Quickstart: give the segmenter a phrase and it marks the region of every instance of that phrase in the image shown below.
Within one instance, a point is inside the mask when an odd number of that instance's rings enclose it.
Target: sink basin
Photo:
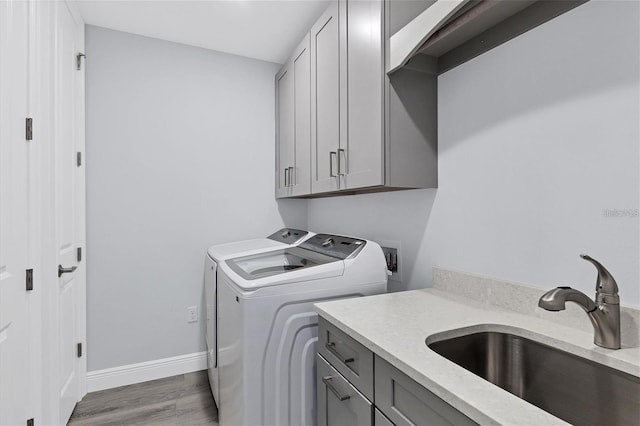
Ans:
[[[433,342],[427,341],[427,345],[435,352],[473,373],[530,403],[570,423],[580,425],[640,425],[640,378],[515,334],[488,331],[475,333]]]

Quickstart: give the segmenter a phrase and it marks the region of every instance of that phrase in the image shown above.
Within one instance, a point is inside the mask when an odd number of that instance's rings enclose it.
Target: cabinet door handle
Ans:
[[[341,159],[344,154],[345,161],[344,162],[346,166],[346,157],[345,150],[340,148],[337,151],[337,155],[338,175],[340,176],[344,176],[347,174],[342,172],[342,163]]]
[[[350,363],[354,361],[354,357],[348,358],[346,358],[338,352],[335,348],[335,342],[329,342],[325,344],[326,349],[330,352],[343,363],[345,364]]]
[[[326,386],[339,400],[340,401],[342,401],[350,399],[350,395],[341,395],[337,389],[331,384],[332,376],[326,376],[321,379]]]
[[[336,176],[333,172],[333,156],[335,156],[338,154],[334,151],[332,151],[329,153],[330,159],[330,177],[336,177]]]
[[[289,172],[289,186],[293,186],[295,185],[294,174],[294,167],[290,167],[287,169],[291,170]]]
[[[289,168],[284,168],[284,186],[286,187],[290,186],[288,184],[288,176]]]

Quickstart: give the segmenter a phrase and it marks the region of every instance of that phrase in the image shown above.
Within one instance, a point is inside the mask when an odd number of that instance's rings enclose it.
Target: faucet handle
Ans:
[[[598,275],[596,285],[596,291],[597,295],[601,294],[606,295],[616,296],[615,299],[617,299],[618,292],[618,288],[617,284],[615,280],[608,270],[599,262],[588,255],[582,254],[579,256],[583,259],[588,261],[594,265],[598,271]],[[608,301],[612,303],[612,300]]]

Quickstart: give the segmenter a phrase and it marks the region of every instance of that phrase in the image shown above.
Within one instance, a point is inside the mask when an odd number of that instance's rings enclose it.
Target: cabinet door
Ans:
[[[294,157],[295,163],[290,175],[292,196],[311,194],[310,180],[311,176],[310,164],[311,134],[311,99],[311,67],[310,38],[308,34],[295,50],[292,58],[293,82],[294,122]]]
[[[295,162],[294,137],[294,78],[291,61],[288,61],[276,76],[276,183],[276,197],[279,198],[290,195],[290,174]]]
[[[374,408],[374,425],[377,426],[395,426],[389,419],[376,408]]]
[[[372,410],[372,404],[361,394],[321,356],[317,354],[317,380],[318,426],[344,426],[373,425]]]
[[[311,43],[311,76],[312,80],[311,101],[311,156],[312,168],[311,185],[312,193],[320,193],[338,190],[337,157],[341,137],[340,123],[340,50],[338,6],[337,1],[333,1],[312,28],[310,33]]]
[[[396,425],[476,425],[473,421],[431,392],[376,355],[375,360],[375,402],[378,409]]]
[[[383,127],[384,117],[383,107],[384,81],[384,41],[383,36],[384,22],[383,15],[384,7],[383,0],[340,0],[346,5],[341,10],[344,14],[346,38],[348,43],[342,72],[346,74],[346,89],[348,108],[348,133],[340,148],[339,157],[341,180],[341,188],[351,189],[384,185],[384,131]]]

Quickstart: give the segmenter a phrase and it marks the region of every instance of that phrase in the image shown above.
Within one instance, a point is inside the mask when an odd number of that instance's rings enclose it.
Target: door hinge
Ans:
[[[77,356],[78,358],[82,357],[82,343],[77,343]]]
[[[26,272],[26,291],[32,291],[33,289],[33,269],[27,269]]]
[[[80,167],[82,164],[82,154],[81,152],[77,152],[77,157],[76,159],[77,167]]]
[[[82,249],[83,248],[79,247],[77,249],[77,262],[80,262],[82,259]]]
[[[80,52],[76,54],[76,69],[81,71],[82,59],[83,58],[87,56],[81,52]]]
[[[31,141],[33,138],[33,119],[29,117],[26,118],[25,127],[25,137],[27,141]]]
[[[31,419],[28,419],[26,423],[27,425],[28,426],[34,426],[35,422],[34,424],[34,418],[29,418]]]

